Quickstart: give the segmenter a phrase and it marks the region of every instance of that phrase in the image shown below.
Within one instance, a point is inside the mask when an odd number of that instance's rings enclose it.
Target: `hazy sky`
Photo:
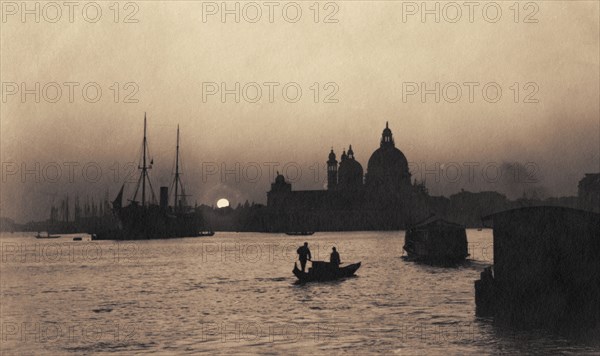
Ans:
[[[422,10],[422,2],[365,1],[315,2],[248,3],[227,1],[228,10],[240,7],[238,24],[233,13],[222,19],[222,2],[178,1],[120,3],[118,10],[112,2],[78,3],[70,19],[69,8],[60,4],[60,17],[55,7],[39,2],[39,22],[29,13],[23,22],[21,3],[2,2],[1,45],[1,153],[2,168],[1,215],[21,220],[47,218],[49,205],[67,194],[100,198],[108,188],[111,200],[122,183],[128,162],[138,162],[144,113],[148,115],[148,137],[154,164],[151,174],[155,188],[170,184],[177,124],[181,126],[183,178],[192,202],[212,204],[224,196],[236,204],[245,200],[265,202],[274,163],[294,181],[294,188],[321,189],[325,183],[324,169],[315,177],[315,164],[323,165],[332,146],[338,155],[351,143],[357,159],[366,170],[369,156],[378,146],[382,129],[388,120],[398,148],[406,154],[416,178],[425,179],[432,194],[451,194],[461,190],[497,189],[513,197],[534,189],[548,196],[574,195],[583,174],[600,171],[599,8],[598,1],[541,1],[518,4],[510,1],[477,2],[471,13],[464,3],[428,2],[429,11],[439,5],[439,20]],[[515,162],[534,174],[534,180],[511,179]],[[239,103],[235,102],[235,83],[239,83]],[[495,179],[495,169],[501,167],[504,176]],[[221,86],[231,91],[222,101]],[[103,92],[94,104],[94,99],[97,86]],[[36,103],[36,86],[39,82],[39,103]],[[436,82],[439,87],[439,103],[435,97]],[[102,16],[94,23],[98,8]],[[422,89],[431,90],[423,99]],[[303,92],[295,99],[297,87]]]

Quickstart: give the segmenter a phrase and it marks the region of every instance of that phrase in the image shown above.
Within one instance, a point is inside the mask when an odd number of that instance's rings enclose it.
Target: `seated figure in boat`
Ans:
[[[304,241],[304,245],[298,248],[297,251],[301,265],[302,271],[303,273],[305,270],[307,260],[311,260],[312,258],[310,250],[308,247],[308,243]]]
[[[340,257],[339,253],[337,252],[336,247],[332,247],[332,252],[330,256],[330,263],[333,265],[338,266],[341,264]]]

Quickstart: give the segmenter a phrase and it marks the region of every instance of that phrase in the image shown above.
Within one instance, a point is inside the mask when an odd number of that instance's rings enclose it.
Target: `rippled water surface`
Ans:
[[[356,354],[380,352],[388,354],[463,354],[537,352],[541,354],[580,351],[599,353],[600,347],[588,338],[567,338],[542,332],[507,330],[474,316],[474,282],[483,268],[492,263],[491,230],[468,230],[468,236],[472,261],[455,268],[430,267],[405,261],[402,257],[403,232],[318,233],[309,237],[292,237],[281,234],[219,233],[212,237],[135,242],[87,241],[75,242],[70,235],[51,240],[38,240],[30,236],[2,234],[2,303],[2,354],[137,353],[178,354],[204,352],[223,354],[259,353],[264,354],[333,354],[345,352]],[[295,250],[304,240],[308,241],[315,259],[327,259],[332,245],[337,246],[343,262],[363,261],[357,277],[330,283],[297,285],[291,272],[296,255]]]

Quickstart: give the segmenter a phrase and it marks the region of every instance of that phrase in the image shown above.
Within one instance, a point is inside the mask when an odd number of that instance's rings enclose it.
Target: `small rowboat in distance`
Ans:
[[[58,235],[50,235],[48,232],[47,235],[42,235],[42,234],[38,232],[38,234],[33,236],[38,239],[48,239],[59,238],[62,236]]]
[[[317,281],[321,282],[334,280],[353,276],[360,267],[362,262],[360,262],[341,267],[335,265],[328,262],[320,261],[312,261],[312,268],[309,268],[308,273],[301,271],[295,262],[293,273],[301,283]]]
[[[312,231],[298,231],[294,232],[286,232],[286,235],[295,236],[307,236],[312,235],[315,233]]]

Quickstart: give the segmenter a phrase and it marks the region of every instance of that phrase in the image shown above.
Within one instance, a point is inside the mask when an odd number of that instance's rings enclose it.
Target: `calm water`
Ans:
[[[10,234],[2,236],[2,311],[2,354],[141,353],[282,354],[335,354],[345,352],[356,354],[380,352],[388,354],[463,354],[537,352],[541,354],[568,352],[600,353],[600,346],[589,338],[575,340],[545,333],[502,329],[474,316],[474,282],[483,268],[492,263],[491,230],[469,230],[468,235],[472,262],[457,268],[438,268],[415,264],[402,260],[404,233],[392,232],[317,233],[313,236],[296,238],[278,234],[219,233],[209,238],[183,239],[129,243],[72,241],[72,236],[51,240],[42,240]],[[363,261],[357,277],[332,283],[297,285],[291,272],[296,255],[295,250],[304,240],[308,240],[315,259],[327,259],[331,246],[336,244],[344,262]]]

